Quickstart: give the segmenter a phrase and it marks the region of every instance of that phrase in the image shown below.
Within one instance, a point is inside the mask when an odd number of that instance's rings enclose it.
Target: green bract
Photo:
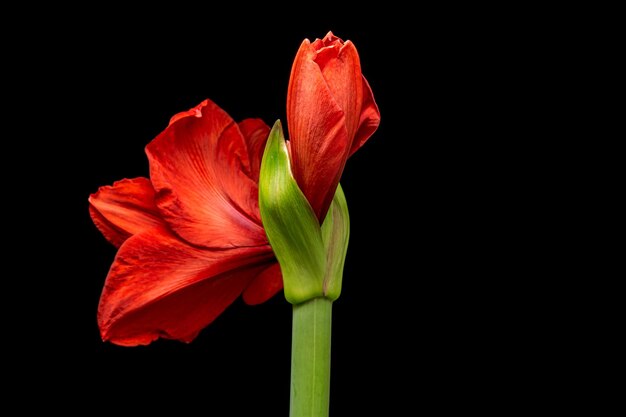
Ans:
[[[322,237],[326,251],[326,269],[324,283],[324,292],[325,296],[333,300],[337,299],[341,293],[343,271],[349,239],[350,224],[347,203],[341,186],[339,184],[327,215],[321,227]]]
[[[291,170],[289,156],[280,121],[277,121],[269,135],[262,161],[259,182],[259,204],[263,225],[273,250],[281,267],[283,277],[285,297],[291,304],[299,304],[316,297],[324,297],[334,300],[340,296],[343,270],[349,235],[349,216],[345,196],[339,185],[327,215],[321,227],[309,203],[296,182]]]

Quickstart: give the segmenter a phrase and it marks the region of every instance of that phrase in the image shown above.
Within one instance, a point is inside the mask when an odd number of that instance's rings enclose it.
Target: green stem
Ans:
[[[325,298],[317,298],[293,306],[292,352],[291,373],[291,390],[290,417],[328,417],[329,411],[331,337],[332,301]]]

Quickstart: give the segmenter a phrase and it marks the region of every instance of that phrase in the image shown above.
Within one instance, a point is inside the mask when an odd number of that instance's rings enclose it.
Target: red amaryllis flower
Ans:
[[[361,147],[377,128],[380,121],[380,114],[369,85],[361,72],[360,59],[352,41],[343,41],[330,32],[322,39],[317,39],[312,43],[307,39],[302,43],[293,64],[288,92],[287,107],[287,118],[290,140],[290,150],[293,174],[299,186],[311,205],[319,220],[323,221],[334,195],[348,157]]]
[[[147,344],[159,337],[189,342],[242,293],[245,303],[257,304],[268,300],[282,288],[281,272],[263,229],[258,206],[258,183],[260,164],[270,128],[258,119],[249,119],[237,124],[218,106],[207,100],[196,107],[171,118],[169,126],[148,145],[146,150],[150,165],[150,178],[127,179],[101,189],[90,197],[90,213],[95,224],[107,239],[120,248],[106,279],[98,310],[98,322],[103,340],[130,346]],[[324,218],[333,198],[347,158],[359,148],[376,129],[379,123],[379,113],[368,84],[362,75],[357,51],[350,41],[344,42],[330,33],[322,40],[304,41],[294,61],[289,87],[287,109],[292,165],[295,178],[320,220]]]
[[[258,205],[258,180],[260,164],[269,129],[260,119],[249,119],[237,124],[218,106],[207,100],[196,107],[172,117],[169,126],[146,147],[150,167],[150,178],[127,179],[101,189],[89,198],[92,219],[104,236],[119,249],[106,280],[98,311],[98,322],[103,340],[127,346],[147,344],[159,337],[189,342],[241,294],[248,304],[262,303],[282,289],[281,275],[261,223]]]

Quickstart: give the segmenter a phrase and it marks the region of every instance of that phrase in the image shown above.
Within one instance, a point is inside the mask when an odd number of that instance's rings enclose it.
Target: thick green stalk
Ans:
[[[290,417],[328,417],[329,413],[330,378],[331,336],[332,308],[332,300],[325,298],[317,298],[293,306],[292,354],[291,371],[291,390]]]

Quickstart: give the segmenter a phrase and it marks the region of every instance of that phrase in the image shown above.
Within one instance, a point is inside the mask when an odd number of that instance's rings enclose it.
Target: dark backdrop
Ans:
[[[101,410],[198,410],[201,415],[261,415],[284,416],[288,415],[291,307],[280,294],[264,305],[251,307],[238,300],[190,344],[160,340],[147,347],[124,348],[101,342],[95,321],[99,295],[115,251],[92,225],[86,198],[99,187],[125,177],[146,176],[149,168],[142,148],[166,126],[171,116],[209,97],[237,120],[259,116],[270,125],[278,118],[285,120],[286,93],[292,60],[303,38],[323,37],[328,30],[356,45],[382,115],[381,126],[367,144],[348,162],[342,181],[350,209],[352,228],[342,296],[334,305],[331,410],[333,416],[413,414],[426,407],[486,406],[511,394],[504,383],[524,359],[511,349],[523,342],[508,330],[516,326],[516,314],[502,314],[514,298],[514,288],[497,277],[520,273],[521,265],[502,267],[509,255],[503,236],[511,229],[500,215],[511,202],[505,197],[492,199],[505,188],[492,166],[506,165],[508,152],[491,140],[503,132],[505,96],[516,92],[520,84],[506,75],[512,64],[504,48],[517,46],[502,41],[502,27],[468,24],[461,13],[425,11],[413,17],[398,9],[388,18],[372,9],[365,17],[319,12],[300,17],[243,19],[236,16],[187,10],[180,14],[165,10],[161,19],[119,14],[100,20],[91,15],[38,40],[52,58],[41,58],[41,82],[52,135],[43,139],[43,157],[55,168],[42,174],[47,216],[54,219],[45,253],[51,257],[39,292],[46,312],[35,320],[39,364],[30,384],[60,388],[52,403],[66,409],[83,407],[77,396]]]

